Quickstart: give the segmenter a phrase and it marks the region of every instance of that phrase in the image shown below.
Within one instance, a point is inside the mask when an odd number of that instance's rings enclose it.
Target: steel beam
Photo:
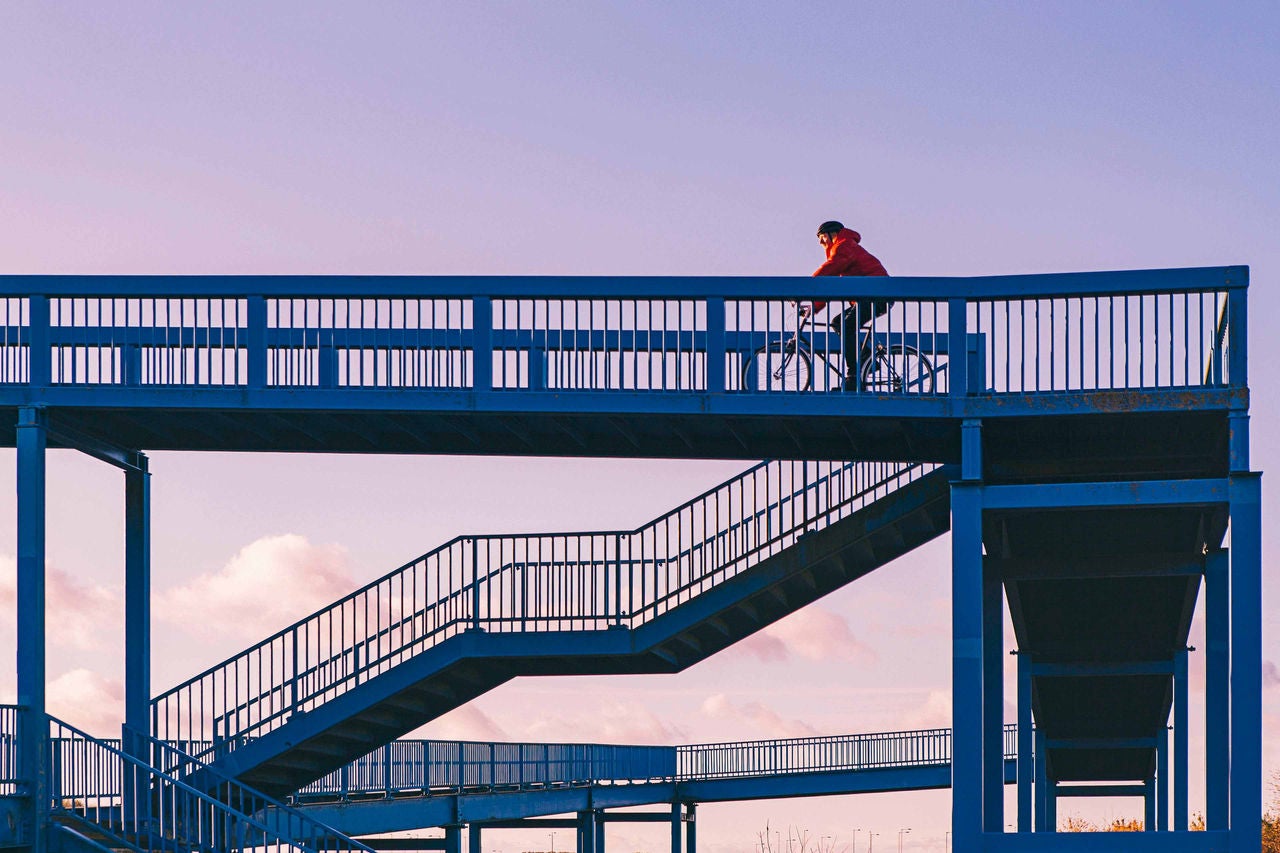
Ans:
[[[25,407],[19,410],[16,431],[17,455],[17,535],[16,598],[17,701],[25,710],[19,729],[22,740],[20,773],[24,792],[30,799],[33,820],[29,837],[33,850],[42,853],[47,849],[47,827],[50,804],[47,753],[48,726],[46,714],[46,488],[47,413],[42,407]]]
[[[982,488],[980,482],[969,478],[982,475],[979,425],[966,422],[961,444],[968,451],[962,461],[962,480],[952,483],[952,697],[952,836],[956,853],[977,853],[981,847],[983,821],[983,710],[984,692],[983,669],[983,619]]]
[[[1134,785],[1112,784],[1110,785],[1059,785],[1057,789],[1057,797],[1139,797],[1145,795],[1146,789],[1144,785]]]
[[[1230,817],[1231,852],[1255,851],[1261,848],[1262,780],[1262,710],[1261,677],[1262,667],[1261,476],[1251,472],[1234,472],[1231,476],[1231,555],[1230,578],[1231,620],[1231,681]]]
[[[1196,479],[1192,480],[1148,480],[1125,482],[1063,483],[1024,485],[987,486],[983,488],[982,504],[989,510],[1026,510],[1086,507],[1137,507],[1223,504],[1228,501],[1228,481],[1224,479]]]
[[[1065,556],[1049,554],[1026,558],[1005,558],[989,555],[985,559],[987,564],[994,567],[1006,582],[1028,580],[1077,580],[1091,578],[1156,577],[1177,575],[1184,576],[1198,576],[1204,572],[1204,557],[1194,553],[1170,552],[1138,555],[1127,555],[1119,559],[1114,556]]]
[[[1176,652],[1174,675],[1174,696],[1173,761],[1172,784],[1173,828],[1177,831],[1187,831],[1189,822],[1188,805],[1188,719],[1189,715],[1188,676],[1188,650],[1184,648]]]
[[[1209,553],[1206,559],[1206,589],[1205,620],[1206,650],[1205,719],[1206,827],[1208,831],[1227,830],[1229,825],[1230,758],[1230,647],[1229,554],[1225,549]]]
[[[1174,664],[1169,661],[1124,661],[1120,662],[1039,663],[1033,665],[1031,674],[1035,677],[1078,677],[1160,675],[1174,675]]]
[[[1047,739],[1047,749],[1084,749],[1088,750],[1109,749],[1132,749],[1147,748],[1154,749],[1158,747],[1158,737],[1062,738]]]
[[[1004,762],[1004,697],[1003,600],[1001,579],[994,572],[983,571],[982,629],[983,727],[982,741],[983,757],[983,832],[999,832],[1004,830],[1003,766]]]
[[[1034,759],[1031,680],[1032,658],[1029,652],[1019,650],[1017,658],[1017,795],[1018,831],[1024,833],[1033,831],[1032,815],[1034,768]]]

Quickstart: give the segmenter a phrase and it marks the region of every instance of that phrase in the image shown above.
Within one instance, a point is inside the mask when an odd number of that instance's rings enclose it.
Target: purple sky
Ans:
[[[738,4],[476,3],[120,5],[7,2],[0,17],[0,273],[806,274],[822,260],[812,232],[822,219],[843,218],[894,273],[956,275],[1249,263],[1253,268],[1254,467],[1273,468],[1277,342],[1266,330],[1277,299],[1268,283],[1280,260],[1280,106],[1274,93],[1280,12],[1273,3],[789,4],[767,12]],[[460,533],[637,525],[741,469],[740,463],[256,456],[155,454],[155,590],[183,620],[156,621],[156,687],[166,687],[330,598]],[[949,684],[948,545],[944,539],[821,601],[818,612],[674,677],[514,682],[431,727],[436,735],[669,742],[862,731],[946,723]],[[73,723],[108,725],[118,704],[122,501],[119,474],[87,459],[57,452],[50,465],[50,601],[66,631],[50,648],[51,691]],[[853,826],[875,828],[890,845],[899,826],[913,826],[907,849],[941,849],[949,795],[937,793],[704,807],[700,843],[711,853],[746,853],[764,819],[847,841]],[[248,625],[202,617],[231,612],[254,590],[245,578],[314,590]],[[1268,773],[1280,770],[1280,679],[1266,690]],[[662,850],[664,832],[619,826],[610,850]],[[12,597],[13,525],[0,529],[0,594]],[[547,839],[495,832],[485,838],[504,853],[541,848]],[[1268,608],[1266,660],[1280,661],[1277,609]],[[1138,813],[1137,803],[1103,803],[1082,814]],[[1264,480],[1269,536],[1278,495]],[[11,451],[0,456],[0,479],[13,477]],[[12,489],[0,496],[0,512],[12,518]],[[1280,592],[1268,571],[1268,601]]]

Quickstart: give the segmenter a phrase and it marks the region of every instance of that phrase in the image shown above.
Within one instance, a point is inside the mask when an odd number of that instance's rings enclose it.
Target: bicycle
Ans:
[[[810,336],[805,334],[804,327],[810,319],[810,315],[799,315],[795,333],[788,339],[779,338],[756,350],[744,363],[742,373],[742,389],[750,391],[781,391],[804,392],[812,389],[814,360],[819,358],[840,376],[832,390],[844,389],[845,371],[843,359],[837,354],[833,363],[832,351],[817,352]],[[871,393],[918,394],[932,394],[934,390],[935,368],[931,361],[918,348],[902,342],[892,343],[876,343],[870,350],[869,357],[861,362],[858,388],[846,390]],[[862,330],[861,334],[871,335],[870,331]]]

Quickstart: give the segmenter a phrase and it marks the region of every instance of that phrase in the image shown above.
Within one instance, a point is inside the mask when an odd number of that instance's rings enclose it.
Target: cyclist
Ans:
[[[827,221],[820,225],[817,232],[819,243],[824,247],[827,259],[812,275],[816,276],[889,276],[879,260],[860,245],[860,234],[837,221]],[[870,334],[860,335],[860,330],[874,319],[886,314],[892,302],[855,299],[831,325],[840,331],[843,356],[846,366],[844,390],[858,390],[859,367],[870,359]],[[815,301],[810,304],[800,304],[797,309],[801,318],[806,318],[827,306],[827,302]]]

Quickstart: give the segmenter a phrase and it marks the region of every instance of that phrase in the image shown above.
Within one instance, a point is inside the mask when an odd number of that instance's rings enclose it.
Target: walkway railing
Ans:
[[[23,707],[11,704],[0,705],[0,795],[13,795],[18,793],[21,783],[20,725],[23,718]]]
[[[459,537],[156,698],[153,703],[154,729],[161,740],[216,742],[229,750],[242,738],[257,737],[284,724],[291,714],[307,711],[412,658],[463,631],[518,632],[588,631],[640,626],[791,546],[801,535],[827,527],[936,468],[929,464],[801,462],[772,461],[760,464],[634,531]]]
[[[820,299],[838,306],[859,298],[893,303],[872,326],[876,334],[923,352],[940,371],[931,387],[905,385],[891,393],[922,395],[1020,394],[1244,385],[1242,343],[1230,333],[1243,327],[1248,271],[1243,266],[1199,269],[962,278],[592,278],[0,276],[0,383],[41,387],[474,391],[741,392],[746,361],[757,348],[789,336],[792,301]],[[820,361],[811,394],[839,386],[839,338],[822,334],[813,341]],[[1225,336],[1215,339],[1219,318],[1226,315]]]
[[[634,746],[583,744],[500,743],[405,740],[394,741],[301,789],[295,796],[298,800],[334,799],[455,793],[466,790],[523,789],[598,784],[693,781],[944,765],[951,761],[951,729],[926,730],[679,746]],[[1005,725],[1004,757],[1016,759],[1016,726]]]
[[[212,789],[218,796],[197,788],[63,722],[50,717],[50,792],[52,813],[68,815],[88,823],[107,836],[144,849],[183,851],[202,851],[256,848],[267,851],[298,851],[302,853],[371,853],[369,848],[293,810],[274,808],[275,804],[241,786],[221,780]]]

